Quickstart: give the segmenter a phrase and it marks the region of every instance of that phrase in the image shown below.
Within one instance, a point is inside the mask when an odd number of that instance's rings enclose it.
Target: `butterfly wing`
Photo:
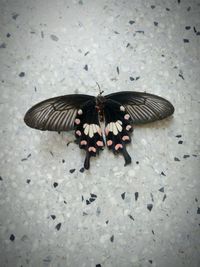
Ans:
[[[126,112],[125,108],[118,102],[111,99],[107,99],[105,102],[104,106],[105,124],[105,129],[106,143],[108,148],[112,150],[114,154],[121,153],[123,154],[125,161],[125,165],[130,164],[131,162],[131,158],[126,149],[126,144],[130,142],[131,140],[130,134],[132,130],[131,121],[130,115]]]
[[[135,92],[125,91],[126,92],[121,92],[110,94],[104,97],[107,99],[110,99],[119,103],[124,106],[126,110],[131,117],[132,123],[135,124],[141,124],[163,119],[173,114],[174,110],[174,108],[172,104],[167,100],[161,97],[151,94],[139,92]]]
[[[103,149],[104,143],[103,138],[98,116],[98,112],[96,108],[96,104],[95,100],[90,100],[82,105],[78,111],[75,120],[75,135],[80,148],[86,150],[86,156],[84,164],[85,169],[89,169],[90,165],[90,157],[93,156],[97,156],[95,155],[100,153],[98,152]]]
[[[58,131],[66,131],[74,129],[74,122],[77,112],[81,105],[91,100],[95,100],[95,97],[87,95],[79,94],[71,94],[73,95],[68,95],[51,98],[41,102],[35,105],[26,112],[24,119],[25,122],[29,127],[41,130]]]

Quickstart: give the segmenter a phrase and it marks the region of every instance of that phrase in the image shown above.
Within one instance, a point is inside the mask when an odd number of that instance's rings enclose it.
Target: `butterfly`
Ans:
[[[81,149],[85,149],[86,153],[84,164],[85,169],[90,169],[90,158],[99,154],[105,145],[116,154],[120,153],[123,155],[125,162],[124,166],[125,166],[131,163],[131,158],[126,149],[126,145],[131,142],[131,134],[134,125],[147,123],[166,118],[174,113],[174,107],[169,101],[159,96],[143,92],[126,91],[114,93],[103,96],[103,90],[96,96],[98,97],[84,94],[73,94],[55,97],[43,101],[30,108],[25,115],[24,120],[29,127],[41,130],[55,131],[59,132],[64,131],[75,130],[76,143],[78,143]],[[100,122],[104,122],[105,126],[104,133],[102,130]]]

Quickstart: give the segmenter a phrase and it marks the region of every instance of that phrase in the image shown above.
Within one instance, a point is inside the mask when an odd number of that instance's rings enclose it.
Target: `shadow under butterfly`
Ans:
[[[80,148],[86,150],[86,157],[84,163],[84,168],[89,170],[90,164],[90,157],[98,155],[105,145],[112,150],[114,154],[120,153],[124,156],[125,162],[125,166],[131,163],[131,158],[126,149],[126,144],[130,143],[131,139],[130,135],[133,130],[134,125],[142,124],[152,122],[166,118],[174,113],[174,107],[169,101],[161,97],[151,94],[140,92],[133,92],[129,91],[113,93],[105,96],[102,95],[103,91],[96,97],[83,94],[73,94],[56,97],[45,100],[35,105],[26,112],[24,119],[25,123],[30,127],[44,131],[46,130],[59,132],[64,131],[75,130],[75,136]],[[100,124],[101,120],[105,122],[105,129],[103,134]]]

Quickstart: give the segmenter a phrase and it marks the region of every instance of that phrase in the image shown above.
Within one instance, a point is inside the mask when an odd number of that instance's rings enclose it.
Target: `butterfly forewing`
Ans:
[[[77,112],[81,105],[82,105],[88,101],[96,99],[93,96],[77,94],[72,94],[74,95],[69,95],[52,98],[41,102],[37,104],[28,110],[24,118],[25,123],[30,127],[41,130],[58,131],[65,131],[74,129],[74,122]]]
[[[120,103],[123,105],[131,117],[133,124],[139,124],[151,122],[158,120],[163,119],[173,114],[174,110],[174,108],[172,104],[167,100],[158,96],[151,94],[139,92],[132,92],[124,91],[126,92],[121,92],[115,93],[105,96],[106,99],[111,99]]]

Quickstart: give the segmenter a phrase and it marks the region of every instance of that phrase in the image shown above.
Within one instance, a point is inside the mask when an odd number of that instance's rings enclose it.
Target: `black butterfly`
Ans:
[[[86,150],[86,156],[84,164],[84,169],[89,169],[90,165],[90,157],[95,156],[102,150],[105,144],[100,124],[100,121],[105,120],[105,138],[107,147],[113,151],[113,153],[122,153],[124,157],[126,165],[131,163],[131,158],[126,149],[126,144],[131,141],[130,133],[133,131],[133,125],[151,122],[163,119],[173,114],[174,108],[172,104],[165,99],[155,95],[146,93],[125,91],[102,96],[102,91],[97,97],[81,94],[74,94],[56,97],[40,102],[27,111],[24,120],[29,127],[41,130],[58,131],[58,132],[71,130],[75,129],[75,135],[80,148]]]

